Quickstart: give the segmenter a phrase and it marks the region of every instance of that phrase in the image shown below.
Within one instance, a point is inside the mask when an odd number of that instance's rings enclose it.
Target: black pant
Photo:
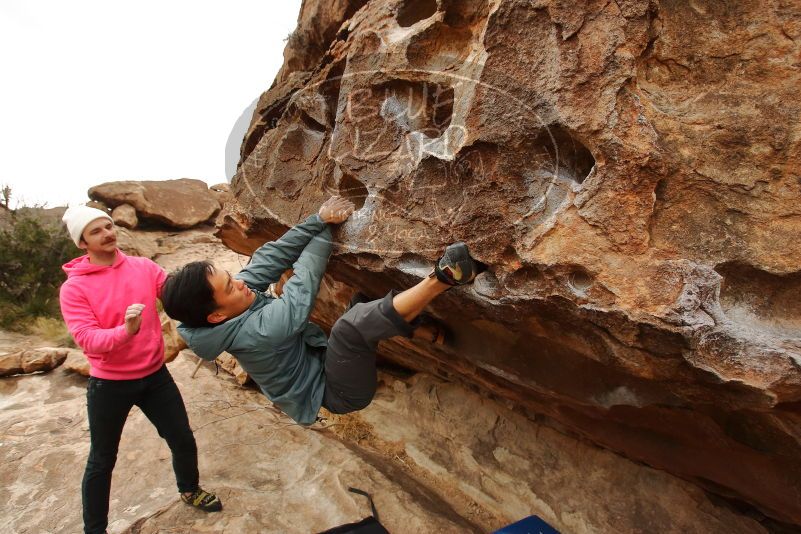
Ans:
[[[116,461],[120,437],[130,409],[136,404],[156,428],[160,436],[166,440],[172,452],[173,465],[179,492],[191,492],[198,488],[197,448],[181,395],[166,366],[162,366],[158,371],[141,379],[127,380],[110,380],[90,377],[87,392],[87,400],[91,445],[82,485],[83,516],[86,533],[103,533],[107,527],[110,489],[113,469]]]
[[[369,405],[375,395],[377,384],[376,351],[379,341],[396,336],[412,337],[414,330],[414,323],[408,323],[398,314],[393,305],[393,298],[398,292],[392,289],[384,298],[365,303],[357,303],[334,323],[329,338],[325,358],[325,373],[326,379],[323,402],[323,406],[332,413],[343,414],[363,409]]]

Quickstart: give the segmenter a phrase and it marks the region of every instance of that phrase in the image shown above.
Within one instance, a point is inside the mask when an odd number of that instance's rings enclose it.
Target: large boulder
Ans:
[[[155,181],[127,181],[109,182],[90,188],[88,194],[91,199],[102,202],[112,209],[122,204],[129,204],[134,207],[139,217],[179,229],[189,228],[210,220],[220,210],[220,205],[215,196],[204,182],[193,179],[183,178],[175,180]]]
[[[401,365],[472,385],[515,404],[521,411],[638,461],[675,474],[725,498],[783,522],[801,525],[801,246],[801,153],[798,46],[801,41],[801,7],[797,3],[633,1],[586,3],[465,0],[378,0],[368,3],[307,1],[276,82],[259,100],[231,189],[235,197],[218,219],[220,237],[245,255],[301,220],[333,192],[352,198],[360,210],[334,233],[338,246],[328,268],[328,304],[319,307],[316,319],[329,328],[354,288],[375,296],[418,282],[448,243],[463,239],[489,268],[471,287],[448,292],[429,307],[455,334],[455,346],[444,350],[401,339],[381,344],[381,353]]]

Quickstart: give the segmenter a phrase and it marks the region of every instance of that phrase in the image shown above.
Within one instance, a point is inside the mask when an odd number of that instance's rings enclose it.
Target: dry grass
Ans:
[[[40,316],[35,318],[28,324],[27,329],[29,333],[43,338],[57,346],[76,348],[76,346],[63,320],[51,317]]]
[[[356,413],[342,415],[337,415],[331,414],[327,416],[333,424],[331,428],[334,432],[337,435],[342,439],[350,442],[364,444],[371,444],[375,440],[375,436],[372,430],[372,426],[366,422]]]

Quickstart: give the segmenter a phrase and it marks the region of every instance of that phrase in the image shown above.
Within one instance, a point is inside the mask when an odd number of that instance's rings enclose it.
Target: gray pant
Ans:
[[[323,406],[332,413],[343,414],[363,409],[368,406],[374,397],[377,385],[376,356],[375,352],[379,341],[399,335],[407,337],[411,337],[414,330],[413,326],[402,318],[393,307],[392,300],[397,291],[392,290],[384,298],[365,303],[356,304],[335,322],[328,340],[328,346],[325,357],[325,370],[326,380],[323,401]]]

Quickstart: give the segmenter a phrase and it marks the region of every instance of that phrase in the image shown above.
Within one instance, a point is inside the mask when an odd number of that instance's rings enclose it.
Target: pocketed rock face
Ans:
[[[326,28],[337,26],[322,56],[299,41],[290,41],[284,67],[257,107],[231,189],[235,199],[218,218],[221,238],[244,254],[304,218],[334,192],[351,198],[361,209],[334,233],[338,245],[327,272],[340,288],[330,293],[341,305],[355,288],[376,296],[418,281],[449,242],[466,240],[475,256],[492,267],[472,287],[447,292],[429,308],[455,332],[455,347],[443,350],[405,341],[382,343],[382,354],[402,365],[475,386],[509,400],[530,414],[621,454],[692,481],[718,495],[783,522],[801,525],[801,236],[801,104],[796,94],[801,80],[801,6],[790,2],[637,1],[568,3],[503,0],[372,1],[304,4],[298,36],[312,33],[311,12],[325,12]],[[331,326],[338,306],[322,305],[316,320]]]

